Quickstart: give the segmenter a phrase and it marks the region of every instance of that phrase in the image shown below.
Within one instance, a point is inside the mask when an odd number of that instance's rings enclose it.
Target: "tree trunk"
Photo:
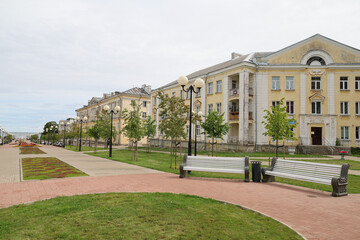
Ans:
[[[278,140],[276,140],[276,159],[278,156]]]
[[[182,143],[180,138],[180,163],[183,163],[182,152]]]
[[[172,164],[173,152],[173,140],[171,140],[171,147],[170,151],[171,161],[170,168],[172,168]]]
[[[94,151],[96,154],[97,148],[98,140],[95,139],[95,144]]]
[[[138,154],[138,141],[136,141],[136,145],[135,154],[135,161],[139,160],[138,159],[137,152]]]
[[[270,140],[269,143],[269,148],[268,149],[269,157],[268,162],[270,167],[271,166],[270,163],[271,153],[270,148],[271,150],[270,145]]]
[[[212,156],[213,158],[214,148],[214,137],[212,137]]]
[[[177,166],[177,148],[176,139],[175,142],[175,157],[174,155],[175,161],[175,170]]]

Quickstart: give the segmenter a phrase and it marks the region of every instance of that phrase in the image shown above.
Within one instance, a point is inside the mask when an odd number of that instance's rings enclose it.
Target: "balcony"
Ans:
[[[254,95],[254,89],[253,88],[249,88],[249,99],[252,100]]]
[[[229,121],[239,121],[239,112],[238,111],[236,112],[230,112],[229,115]]]
[[[254,122],[253,113],[254,112],[249,112],[249,116],[248,120],[249,118],[249,123],[253,123]]]

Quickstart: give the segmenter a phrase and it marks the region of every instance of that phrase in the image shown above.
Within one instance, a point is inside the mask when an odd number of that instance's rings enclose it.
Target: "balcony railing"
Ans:
[[[239,120],[239,112],[230,112],[229,115],[229,120]]]

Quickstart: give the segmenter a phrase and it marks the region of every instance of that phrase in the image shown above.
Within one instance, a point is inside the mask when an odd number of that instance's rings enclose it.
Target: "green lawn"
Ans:
[[[56,198],[27,205],[20,205],[0,210],[0,239],[207,239],[302,239],[298,234],[286,226],[270,218],[237,206],[194,196],[180,194],[158,193],[110,193]]]
[[[37,147],[21,147],[19,148],[20,150],[20,154],[47,154],[41,150]]]
[[[233,152],[227,151],[229,152],[219,152],[218,151],[217,156],[231,157],[242,157],[246,156],[253,157],[268,157],[270,153],[261,152],[253,152],[249,153],[241,152]],[[320,155],[316,155],[297,154],[291,155],[287,153],[286,152],[285,157],[298,158],[329,158],[328,156]],[[170,152],[170,148],[156,148],[155,147],[151,148],[151,150],[156,151],[166,152]],[[198,151],[197,154],[200,155],[207,155],[211,156],[211,151]],[[139,147],[139,150],[145,150],[148,148],[146,147]],[[185,148],[181,150],[183,153],[187,153],[187,149]],[[279,152],[279,157],[283,156],[283,152]],[[275,157],[275,153],[271,153],[271,157]],[[214,152],[214,157],[216,154],[214,150]]]
[[[88,175],[77,169],[56,158],[52,157],[47,157],[43,158],[22,158],[23,180],[31,180],[38,179],[40,180],[54,178],[74,177],[81,176],[88,176]]]
[[[93,147],[86,146],[82,146],[81,149],[81,151],[94,151],[95,148]],[[78,151],[78,150],[77,146],[67,145],[66,144],[65,149],[74,151]],[[97,150],[103,150],[107,148],[101,147],[97,147]]]
[[[115,150],[111,159],[114,160],[136,165],[149,168],[171,173],[179,174],[179,169],[170,168],[170,157],[168,153],[163,153],[155,152],[147,153],[144,151],[138,151],[138,161],[131,161],[131,154],[130,150]],[[191,176],[194,177],[224,178],[235,179],[244,179],[244,175],[242,174],[219,173],[201,172],[196,172],[192,171]],[[295,185],[332,192],[331,186],[287,179],[283,179],[277,178],[279,182]],[[348,193],[360,193],[360,176],[349,175]],[[88,154],[97,156],[105,158],[108,158],[108,152],[99,152],[95,154],[93,153],[88,153]],[[251,163],[250,165],[250,179],[251,177]],[[334,161],[335,163],[342,164],[335,160]],[[322,160],[310,160],[311,161],[322,161]],[[330,161],[334,160],[331,160],[327,163],[331,164]],[[323,160],[324,161],[328,161],[328,160]],[[179,165],[179,161],[177,165]]]

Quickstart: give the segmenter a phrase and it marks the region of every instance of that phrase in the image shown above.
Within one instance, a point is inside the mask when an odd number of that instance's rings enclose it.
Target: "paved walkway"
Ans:
[[[79,194],[101,193],[108,192],[166,192],[190,194],[211,198],[240,205],[270,216],[290,226],[308,239],[360,239],[360,230],[357,226],[360,221],[360,194],[351,194],[345,197],[333,198],[330,193],[305,188],[277,183],[247,183],[235,180],[215,179],[203,179],[193,178],[179,179],[177,175],[162,172],[152,173],[147,172],[146,174],[130,174],[110,176],[84,177],[8,183],[0,184],[0,208],[18,204],[47,199],[59,196],[69,196]],[[52,155],[65,159],[66,157],[74,154],[78,159],[73,160],[81,170],[81,155],[91,158],[83,153],[71,152],[60,148],[44,147],[42,149]],[[5,155],[6,149],[0,147],[0,156]],[[95,156],[92,161],[99,161]],[[89,173],[93,167],[89,167]],[[90,164],[91,160],[85,164]]]

